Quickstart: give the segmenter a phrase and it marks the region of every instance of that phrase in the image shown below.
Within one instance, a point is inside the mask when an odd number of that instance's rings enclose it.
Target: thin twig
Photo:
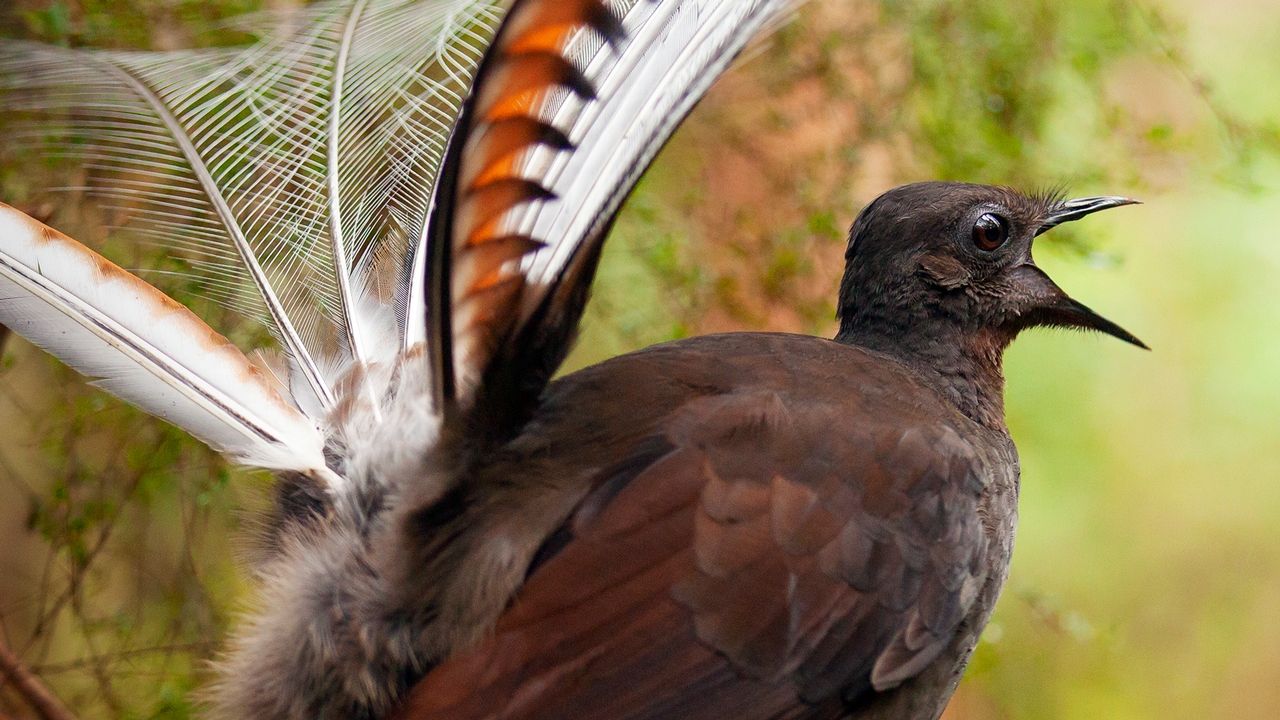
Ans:
[[[92,658],[85,658],[77,660],[43,665],[32,666],[31,669],[44,675],[58,674],[83,669],[90,666],[96,661],[101,660],[112,663],[125,662],[137,657],[159,654],[170,654],[176,652],[207,652],[217,646],[215,642],[197,642],[135,649],[105,654]]]
[[[69,587],[59,594],[51,607],[40,616],[35,625],[35,635],[39,637],[44,635],[48,624],[53,621],[79,587],[78,578],[85,573],[106,545],[119,518],[127,508],[128,502],[121,502],[104,522],[98,538],[93,547],[86,552],[78,567],[74,569]],[[129,479],[125,492],[121,495],[125,501],[131,498],[148,472],[154,468],[148,463]],[[149,460],[154,460],[164,441],[163,435],[153,445]]]
[[[42,720],[77,720],[75,716],[47,689],[43,685],[35,675],[23,665],[20,659],[14,654],[0,636],[0,670],[15,689],[36,712]]]

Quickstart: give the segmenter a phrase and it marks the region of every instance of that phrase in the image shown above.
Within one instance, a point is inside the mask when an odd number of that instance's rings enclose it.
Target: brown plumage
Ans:
[[[55,147],[88,148],[102,161],[103,198],[125,197],[145,231],[201,259],[192,277],[215,280],[205,297],[235,295],[237,306],[261,307],[284,352],[262,360],[273,377],[265,403],[256,369],[206,344],[177,343],[136,300],[187,312],[128,275],[111,282],[48,254],[38,228],[9,212],[0,225],[0,320],[101,381],[102,386],[191,431],[241,461],[279,470],[274,511],[264,524],[257,608],[237,624],[210,692],[212,711],[237,720],[376,720],[398,705],[410,687],[440,664],[471,651],[490,633],[534,564],[558,568],[571,514],[589,524],[582,498],[611,508],[612,493],[674,448],[660,416],[599,435],[590,409],[573,408],[587,426],[548,425],[543,393],[571,344],[610,225],[627,194],[680,121],[753,36],[786,14],[788,0],[520,0],[326,4],[295,27],[245,50],[142,58],[0,47],[4,76],[30,129],[57,126]],[[739,608],[712,608],[702,586],[734,567],[751,579],[756,558],[740,554],[737,534],[716,529],[746,511],[722,497],[695,531],[716,536],[681,600],[733,661],[765,672],[772,659],[739,638],[756,622]],[[826,528],[803,520],[806,477],[778,489],[785,550]],[[586,454],[549,457],[542,445],[552,436]],[[462,101],[458,86],[475,68],[474,83]],[[500,4],[510,8],[500,29],[492,27]],[[281,139],[268,159],[261,138]],[[605,475],[595,462],[617,458]]]
[[[853,225],[840,297],[841,331],[834,341],[783,334],[729,334],[670,343],[611,360],[554,382],[509,439],[472,455],[458,493],[409,519],[406,545],[420,547],[413,584],[430,613],[461,633],[449,659],[427,674],[394,717],[403,720],[689,719],[937,718],[953,691],[1006,578],[1016,520],[1018,457],[1003,420],[1001,353],[1020,331],[1039,324],[1100,330],[1141,346],[1135,338],[1065,295],[1031,260],[1031,241],[1050,227],[1132,201],[1112,196],[1071,201],[961,183],[922,183],[892,190],[868,206]]]
[[[1016,496],[1012,443],[1001,429],[982,428],[930,391],[904,366],[863,350],[813,337],[743,334],[702,338],[666,345],[603,363],[554,385],[534,424],[512,447],[533,450],[531,458],[507,457],[495,470],[559,467],[591,488],[553,542],[568,544],[534,570],[494,632],[477,650],[437,668],[416,689],[399,718],[782,718],[813,702],[810,716],[835,716],[845,704],[910,679],[948,647],[952,652],[938,667],[958,680],[957,658],[968,652],[1004,576]],[[989,602],[957,632],[980,595]],[[963,440],[956,429],[983,443]]]

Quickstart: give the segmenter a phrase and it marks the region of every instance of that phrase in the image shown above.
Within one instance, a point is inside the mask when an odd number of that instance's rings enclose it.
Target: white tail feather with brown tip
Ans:
[[[325,465],[322,434],[313,422],[281,398],[258,369],[239,350],[184,307],[77,242],[6,205],[0,204],[0,322],[86,375],[95,378],[94,384],[141,408],[187,430],[211,446],[245,464],[301,472],[328,481],[335,479]]]

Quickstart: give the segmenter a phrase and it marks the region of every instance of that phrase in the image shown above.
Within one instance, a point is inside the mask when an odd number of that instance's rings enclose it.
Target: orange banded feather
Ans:
[[[529,203],[555,198],[547,188],[521,176],[528,151],[540,146],[555,151],[574,149],[565,132],[539,117],[548,98],[561,88],[584,100],[595,99],[595,88],[581,70],[563,54],[568,43],[582,30],[593,30],[613,45],[622,37],[621,21],[599,0],[518,0],[510,11],[474,83],[472,98],[459,130],[464,141],[452,190],[454,202],[449,233],[451,253],[447,296],[454,308],[442,310],[451,326],[449,333],[456,371],[472,379],[514,325],[525,280],[514,265],[545,245],[525,235],[511,233],[505,222],[512,210]]]

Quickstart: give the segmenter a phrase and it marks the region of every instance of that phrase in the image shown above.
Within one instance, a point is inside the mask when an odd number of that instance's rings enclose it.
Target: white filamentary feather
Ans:
[[[225,306],[260,322],[277,338],[286,360],[280,381],[296,406],[349,449],[364,448],[343,465],[364,476],[402,469],[406,456],[426,454],[435,436],[431,407],[379,407],[390,396],[405,402],[416,393],[412,379],[403,391],[385,384],[393,380],[372,366],[392,367],[422,336],[405,330],[413,243],[425,230],[433,188],[453,123],[479,60],[502,15],[503,0],[330,0],[307,7],[291,23],[261,22],[262,40],[248,48],[146,53],[78,51],[26,43],[0,43],[0,94],[7,119],[4,144],[34,154],[80,160],[90,173],[87,195],[125,221],[129,231],[158,246],[178,267],[140,275]],[[313,463],[314,454],[303,460],[229,452],[238,461],[280,469]],[[164,417],[212,442],[221,436],[194,421],[202,415],[170,410]],[[372,440],[390,434],[405,442],[407,431],[416,441],[379,455]],[[365,378],[359,402],[345,401],[340,395],[352,374]],[[69,353],[48,337],[44,346],[60,358]],[[149,410],[143,393],[129,398]],[[397,427],[378,431],[383,421]]]
[[[502,14],[500,0],[331,0],[308,7],[286,33],[271,34],[248,48],[153,53],[85,52],[25,43],[0,43],[0,92],[12,121],[6,129],[7,146],[83,161],[93,178],[85,190],[107,208],[120,210],[131,230],[174,254],[184,264],[177,280],[190,279],[183,291],[211,299],[260,321],[274,334],[304,381],[299,405],[333,408],[332,386],[353,362],[392,361],[404,343],[383,343],[385,321],[365,328],[369,293],[376,275],[393,277],[380,317],[400,317],[396,333],[403,337],[408,274],[399,270],[426,220],[430,194],[449,133],[471,76]]]
[[[84,52],[19,43],[0,44],[0,86],[7,112],[18,118],[4,138],[9,145],[83,161],[95,174],[86,191],[107,207],[120,209],[130,228],[182,261],[182,270],[142,276],[195,280],[182,291],[207,298],[260,320],[278,339],[292,369],[286,381],[294,404],[321,420],[343,401],[334,394],[344,375],[366,364],[390,364],[424,339],[427,224],[449,135],[474,72],[503,12],[504,0],[331,0],[310,6],[293,22],[248,48],[154,53]],[[520,264],[529,284],[519,302],[526,321],[584,243],[595,239],[669,134],[750,38],[794,0],[619,0],[610,6],[622,19],[625,40],[615,47],[589,31],[580,33],[565,51],[598,90],[595,102],[562,93],[549,95],[541,116],[567,133],[576,147],[571,151],[535,150],[525,157],[523,175],[551,190],[556,198],[515,207],[503,224],[547,244]],[[465,318],[458,318],[455,351],[459,376],[476,377],[487,358],[470,356]],[[364,387],[374,424],[397,410],[379,407],[389,388]],[[427,444],[394,452],[426,453]]]

